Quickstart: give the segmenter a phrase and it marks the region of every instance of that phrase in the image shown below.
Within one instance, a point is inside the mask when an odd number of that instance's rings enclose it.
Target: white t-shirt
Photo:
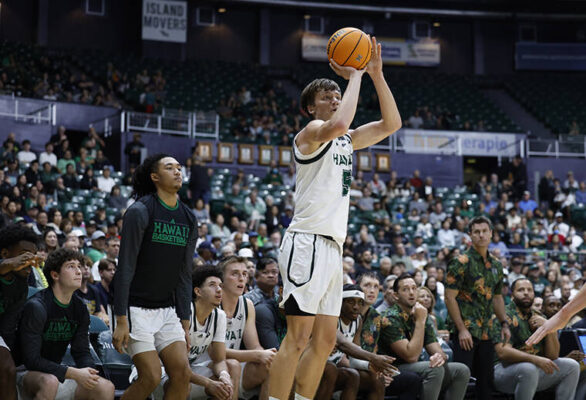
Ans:
[[[57,165],[57,156],[53,153],[49,154],[45,152],[42,152],[39,157],[39,165],[42,166],[45,162],[49,162],[52,166],[56,167]]]
[[[97,178],[97,185],[99,190],[103,192],[110,193],[113,187],[116,183],[114,179],[111,177],[106,178],[102,176],[101,176]]]

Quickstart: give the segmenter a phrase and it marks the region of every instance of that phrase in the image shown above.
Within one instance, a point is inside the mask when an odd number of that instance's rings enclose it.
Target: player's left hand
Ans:
[[[372,46],[372,52],[370,60],[367,64],[366,69],[367,73],[372,76],[376,74],[382,73],[382,68],[383,64],[382,59],[382,47],[380,43],[377,43],[376,39],[374,36],[371,38]]]

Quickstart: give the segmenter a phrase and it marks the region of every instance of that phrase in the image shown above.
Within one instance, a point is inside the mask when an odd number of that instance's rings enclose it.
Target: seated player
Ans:
[[[276,353],[276,348],[264,350],[259,342],[255,320],[255,310],[251,301],[244,298],[243,292],[248,279],[248,272],[245,258],[237,256],[232,256],[221,262],[219,267],[223,274],[223,290],[221,307],[226,314],[227,319],[226,338],[226,359],[234,359],[240,361],[242,370],[240,380],[240,386],[238,391],[240,398],[248,399],[257,394],[260,400],[266,400],[268,396],[267,378],[272,361]],[[240,350],[243,343],[246,350]]]
[[[546,318],[531,309],[534,298],[533,284],[526,278],[518,278],[512,285],[513,300],[505,309],[511,332],[510,342],[504,343],[497,332],[493,332],[493,340],[496,354],[499,361],[494,367],[494,378],[495,386],[500,392],[515,394],[515,400],[532,399],[536,392],[555,387],[556,400],[574,399],[580,372],[579,364],[575,360],[559,356],[560,346],[556,332],[548,334],[543,341],[530,347],[524,343],[532,333],[546,322]],[[493,325],[499,325],[493,317]]]
[[[8,400],[17,400],[16,379],[16,355],[17,351],[16,344],[16,333],[18,321],[27,298],[28,290],[27,280],[32,268],[38,260],[35,258],[37,237],[31,229],[15,224],[0,229],[0,359],[0,379],[1,397]]]
[[[41,399],[86,399],[105,400],[114,398],[114,385],[109,381],[99,376],[90,353],[88,330],[89,326],[89,314],[85,304],[74,293],[81,285],[82,278],[81,267],[84,258],[80,253],[66,249],[58,249],[49,255],[44,265],[44,273],[49,284],[49,288],[42,290],[26,302],[19,329],[22,357],[26,370],[17,373],[17,384],[23,397]],[[69,367],[61,364],[68,345],[71,345],[71,353],[77,367]]]
[[[392,366],[393,358],[388,356],[380,355],[363,350],[360,346],[360,333],[362,326],[361,308],[364,304],[364,294],[359,286],[347,284],[343,288],[343,299],[339,321],[336,348],[330,356],[326,365],[326,380],[331,374],[332,365],[338,368],[338,374],[334,385],[324,385],[323,380],[317,392],[316,398],[330,399],[334,390],[342,390],[342,399],[354,399],[359,391],[366,391],[368,400],[383,399],[385,391],[385,383],[390,383],[393,372],[397,370]],[[389,379],[384,379],[385,374]]]
[[[191,318],[189,330],[190,342],[189,360],[192,373],[190,377],[190,392],[189,399],[194,400],[212,398],[222,400],[238,399],[238,386],[240,375],[240,363],[235,360],[226,360],[225,344],[226,322],[226,315],[219,307],[222,297],[222,275],[219,269],[211,265],[205,265],[195,269],[192,278],[195,298],[191,306]],[[164,374],[161,383],[155,392],[155,399],[163,398],[163,388],[168,378]]]
[[[380,334],[383,327],[388,327],[389,323],[388,318],[380,313],[374,306],[380,290],[378,275],[374,272],[367,272],[357,277],[357,282],[364,294],[364,304],[361,310],[362,326],[358,335],[360,338],[360,346],[365,350],[370,352],[377,353]],[[394,376],[390,385],[386,387],[385,395],[399,395],[402,400],[416,400],[420,394],[422,379],[418,374],[408,371],[403,371],[401,374]],[[396,276],[391,276],[392,280],[385,279],[385,284],[390,285],[390,289],[385,293],[385,297],[393,297],[393,301],[388,304],[395,304],[392,288]]]
[[[94,315],[101,319],[107,325],[109,325],[109,319],[104,305],[102,304],[101,297],[97,288],[94,285],[88,284],[91,276],[91,260],[86,256],[83,263],[81,264],[82,274],[82,280],[80,288],[74,292],[79,297],[86,306],[90,315]]]

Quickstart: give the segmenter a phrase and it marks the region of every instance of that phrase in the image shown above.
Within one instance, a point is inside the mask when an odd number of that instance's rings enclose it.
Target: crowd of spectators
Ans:
[[[358,217],[364,220],[349,231],[343,250],[345,279],[347,284],[361,283],[361,275],[370,274],[376,278],[380,291],[373,306],[382,313],[397,301],[392,288],[395,279],[405,273],[410,274],[421,293],[421,301],[432,315],[439,336],[447,339],[446,323],[447,311],[444,300],[447,269],[450,261],[460,256],[472,244],[467,228],[472,216],[487,216],[495,227],[489,250],[503,264],[505,275],[503,294],[507,303],[511,301],[511,285],[517,278],[526,277],[532,283],[535,293],[535,308],[549,309],[551,304],[566,304],[586,280],[586,229],[571,222],[569,209],[574,204],[583,203],[586,198],[585,182],[577,183],[571,171],[562,182],[547,170],[539,185],[538,200],[526,188],[526,174],[522,160],[516,159],[501,173],[481,177],[474,186],[459,192],[454,205],[447,197],[457,191],[446,191],[416,170],[410,177],[400,177],[393,171],[386,177],[376,174],[368,179],[358,170],[351,186],[351,218]],[[110,324],[108,287],[115,270],[123,212],[129,203],[112,177],[107,160],[103,160],[104,143],[92,129],[76,151],[71,149],[65,128],[60,128],[40,153],[32,151],[28,142],[18,142],[12,134],[4,141],[1,155],[0,186],[2,214],[0,225],[20,224],[29,226],[39,238],[39,254],[44,257],[62,247],[82,252],[86,258],[86,268],[80,296],[92,314]],[[210,183],[217,173],[195,157],[185,164],[186,190],[181,194],[200,222],[194,265],[214,264],[231,255],[246,257],[249,270],[246,289],[255,299],[274,300],[278,285],[266,285],[262,270],[255,269],[260,259],[278,259],[281,236],[293,217],[295,172],[292,166],[283,171],[273,164],[268,168],[265,176],[248,176],[242,168],[223,178],[224,187],[229,187],[219,202]],[[103,207],[99,207],[92,216],[80,210],[62,210],[62,203],[71,201],[72,189],[86,189],[92,192],[104,191],[108,206],[116,208],[121,215],[109,220]],[[28,285],[39,288],[47,287],[40,265],[30,276]],[[129,145],[129,156],[144,146],[137,135]],[[259,329],[260,340],[274,340],[274,332]],[[265,188],[280,188],[282,194],[277,197]],[[584,324],[581,313],[571,324]],[[274,311],[261,309],[256,312],[265,316]],[[128,176],[121,181],[128,185]]]
[[[452,112],[438,105],[435,107],[423,106],[417,108],[411,116],[402,123],[404,127],[416,129],[435,130],[458,130],[483,132],[488,130],[485,121],[481,119],[474,122],[468,120],[462,121],[459,115]]]

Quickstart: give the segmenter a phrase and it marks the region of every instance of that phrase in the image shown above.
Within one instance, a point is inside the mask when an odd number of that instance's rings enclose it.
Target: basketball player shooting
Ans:
[[[401,128],[401,118],[392,94],[385,80],[382,69],[381,47],[373,36],[371,59],[364,70],[339,65],[330,58],[330,66],[336,74],[347,80],[348,84],[343,98],[339,87],[333,80],[317,79],[310,83],[301,93],[301,108],[313,118],[294,138],[293,148],[297,171],[294,217],[283,239],[279,265],[284,287],[283,298],[287,322],[287,333],[273,362],[269,378],[269,399],[287,400],[295,378],[295,399],[312,399],[316,392],[326,361],[336,342],[337,323],[342,301],[343,272],[342,267],[342,247],[347,231],[350,185],[352,178],[352,152],[375,144]],[[362,77],[365,72],[371,77],[378,96],[382,118],[353,130],[349,129],[355,115]]]

